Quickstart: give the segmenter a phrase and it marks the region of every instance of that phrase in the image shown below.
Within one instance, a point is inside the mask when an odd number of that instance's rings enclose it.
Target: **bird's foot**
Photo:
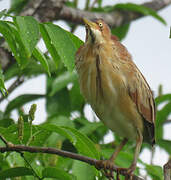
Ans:
[[[109,160],[100,160],[97,162],[95,167],[99,170],[103,170],[105,176],[110,180],[114,179],[113,171],[115,170],[116,172],[116,180],[120,180],[119,176],[121,175],[119,174],[124,174],[125,176],[125,180],[132,180],[134,170],[136,169],[136,164],[132,164],[129,168],[125,168],[117,167],[114,165],[113,160],[112,162],[109,158]]]
[[[95,165],[96,169],[101,170],[103,170],[105,176],[110,180],[112,180],[114,178],[113,174],[114,168],[115,170],[115,166],[113,162],[113,160],[112,162],[109,158],[109,160],[101,160],[97,161],[96,166]],[[117,180],[119,180],[118,178]]]
[[[118,167],[117,170],[117,175],[118,177],[120,173],[121,174],[122,171],[125,175],[125,180],[132,180],[133,176],[133,172],[134,172],[136,168],[136,164],[132,164],[129,168],[122,168]]]

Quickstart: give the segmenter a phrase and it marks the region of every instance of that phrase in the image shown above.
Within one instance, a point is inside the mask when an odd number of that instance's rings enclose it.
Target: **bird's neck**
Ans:
[[[108,41],[109,42],[105,41],[103,43],[97,42],[92,43],[90,42],[86,42],[84,46],[86,47],[84,48],[88,51],[91,51],[94,56],[101,54],[99,53],[104,53],[108,54],[109,57],[111,53],[112,54],[113,49],[112,48],[112,42]]]

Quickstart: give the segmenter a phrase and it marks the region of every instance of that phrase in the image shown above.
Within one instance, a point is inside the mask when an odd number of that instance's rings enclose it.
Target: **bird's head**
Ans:
[[[104,43],[110,40],[111,36],[110,28],[109,27],[102,19],[98,19],[94,21],[86,20],[88,19],[83,18],[84,24],[85,22],[86,32],[86,42],[93,43],[91,44],[96,43],[100,44],[103,43]]]

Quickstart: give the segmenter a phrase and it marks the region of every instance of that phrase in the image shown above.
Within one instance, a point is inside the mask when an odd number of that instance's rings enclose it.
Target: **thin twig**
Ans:
[[[0,134],[0,139],[3,141],[6,146],[8,146],[8,141],[1,135]]]
[[[167,124],[171,123],[171,119],[167,120],[163,123],[165,124]]]
[[[165,164],[163,170],[164,168],[164,180],[171,180],[171,159]]]
[[[104,19],[104,21],[112,27],[117,27],[137,19],[143,17],[143,15],[139,13],[130,11],[119,11],[115,10],[115,11],[109,13],[97,12],[92,12],[69,7],[65,5],[63,0],[53,1],[55,0],[51,0],[45,1],[47,0],[42,0],[43,3],[38,4],[38,7],[36,6],[37,9],[35,14],[34,15],[39,21],[44,22],[58,20],[63,20],[76,24],[83,24],[82,18],[85,17],[89,19],[100,18]],[[152,0],[152,1],[141,4],[142,5],[152,9],[156,11],[160,10],[167,6],[171,4],[171,0]],[[24,11],[20,14],[22,15],[27,16],[32,16],[34,11],[35,5],[34,7],[35,1],[30,1],[30,3],[28,7],[26,5],[26,10],[22,10]],[[36,2],[40,1],[41,0],[36,0]]]
[[[87,163],[96,167],[97,167],[97,164],[99,164],[100,160],[98,160],[84,156],[74,153],[66,151],[60,150],[54,148],[44,147],[35,147],[19,145],[12,145],[14,146],[4,147],[0,147],[0,151],[1,153],[13,151],[20,152],[40,153],[54,154],[59,155],[65,157],[66,157],[77,160]],[[133,175],[132,180],[145,180],[135,175]],[[113,171],[117,172],[118,167],[114,165],[113,165],[111,169]],[[125,171],[121,171],[120,174],[124,176],[128,175],[127,174],[127,172]]]
[[[43,179],[39,177],[39,176],[33,168],[30,163],[29,163],[25,157],[23,152],[19,152],[20,156],[23,158],[26,163],[30,168],[35,176],[36,177],[40,180],[41,180]]]

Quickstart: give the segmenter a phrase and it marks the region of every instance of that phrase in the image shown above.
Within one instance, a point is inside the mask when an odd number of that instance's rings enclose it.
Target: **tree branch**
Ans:
[[[122,11],[116,10],[110,13],[91,12],[78,9],[69,7],[64,4],[65,0],[55,0],[57,1],[51,0],[47,1],[45,0],[37,0],[37,2],[39,1],[40,2],[41,1],[40,6],[36,8],[36,12],[35,10],[34,15],[39,21],[51,21],[60,19],[63,20],[74,23],[75,24],[82,24],[82,17],[86,17],[91,20],[91,19],[98,18],[103,18],[105,22],[111,26],[112,27],[117,27],[129,22],[137,19],[144,16],[141,14],[136,12],[126,11]],[[153,0],[153,1],[142,4],[142,5],[150,8],[156,11],[160,10],[167,6],[171,4],[171,0]],[[33,5],[29,5],[32,9],[30,12],[28,7],[26,11],[22,11],[24,12],[20,15],[33,15],[33,11]],[[36,2],[33,0],[29,2],[33,4]]]
[[[164,124],[167,124],[171,123],[171,119],[169,119],[165,121]]]
[[[164,180],[170,180],[171,178],[171,158],[164,166]]]
[[[6,152],[15,151],[20,153],[23,152],[38,153],[42,153],[53,154],[61,156],[66,157],[77,160],[87,163],[96,167],[100,160],[98,160],[84,156],[74,153],[66,151],[60,150],[54,148],[44,147],[33,147],[29,146],[17,145],[11,144],[10,146],[2,147],[0,147],[0,152],[2,153]],[[135,175],[133,175],[133,179],[131,180],[145,180]],[[112,170],[113,171],[117,172],[117,166],[113,165]],[[128,175],[127,174],[125,171],[121,171],[120,174],[124,176]],[[2,140],[2,136],[0,136],[1,138]]]

